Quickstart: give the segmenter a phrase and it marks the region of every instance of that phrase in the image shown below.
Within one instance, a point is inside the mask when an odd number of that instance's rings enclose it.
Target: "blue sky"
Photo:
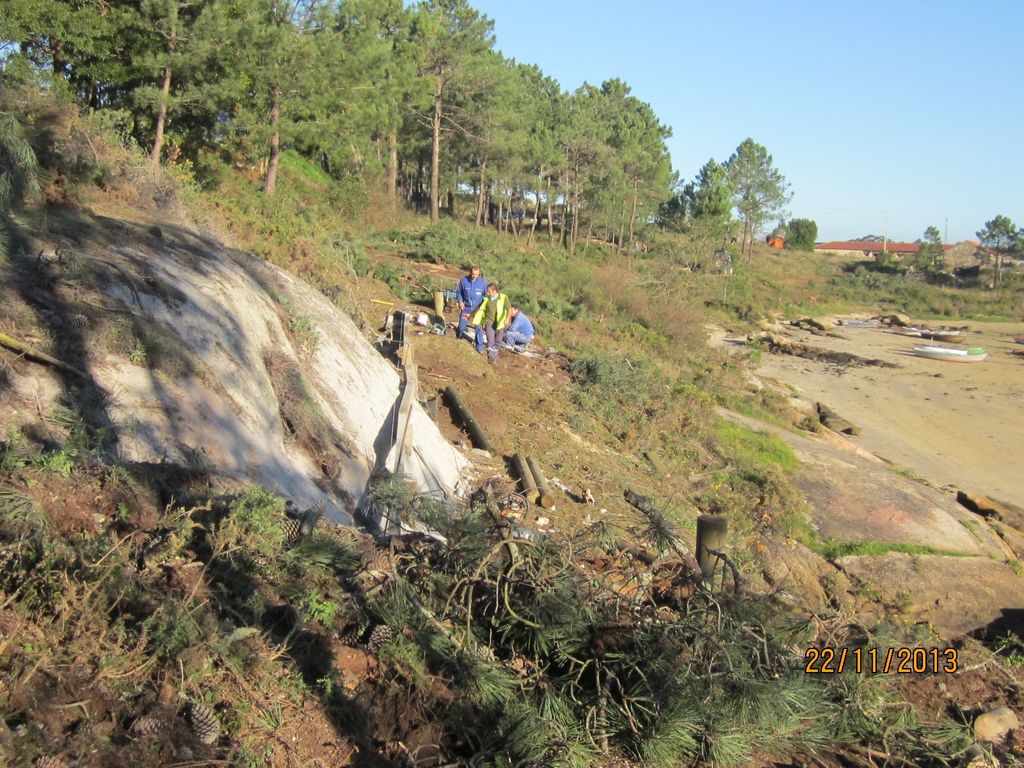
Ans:
[[[494,21],[498,50],[517,61],[536,64],[566,90],[619,77],[674,131],[668,143],[675,169],[688,181],[710,157],[723,162],[747,136],[766,146],[794,192],[790,215],[816,220],[822,241],[888,232],[890,239],[913,241],[933,224],[952,242],[968,238],[998,213],[1024,223],[1024,0],[966,0],[833,2],[638,0],[631,4],[617,0],[470,0],[471,4]]]

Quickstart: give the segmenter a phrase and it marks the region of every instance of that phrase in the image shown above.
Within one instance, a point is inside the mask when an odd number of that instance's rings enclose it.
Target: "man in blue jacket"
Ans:
[[[487,282],[482,275],[480,267],[473,264],[468,275],[462,277],[458,285],[456,293],[460,314],[456,337],[461,339],[465,332],[471,316],[483,301],[487,287]],[[482,352],[484,348],[484,335],[482,330],[478,325],[475,339],[477,351]]]
[[[533,324],[518,305],[512,304],[509,311],[511,320],[504,337],[506,343],[514,350],[523,349],[534,339],[535,331]]]

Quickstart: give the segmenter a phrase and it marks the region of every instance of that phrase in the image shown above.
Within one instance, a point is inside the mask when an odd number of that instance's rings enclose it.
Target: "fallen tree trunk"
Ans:
[[[624,499],[631,505],[648,515],[657,513],[657,510],[650,498],[639,494],[627,488],[623,494]]]
[[[813,319],[813,318],[806,317],[796,320],[790,321],[791,326],[810,331],[823,331],[827,330],[825,325]]]
[[[473,416],[471,412],[462,400],[453,386],[448,386],[445,390],[446,397],[450,406],[466,429],[475,446],[484,450],[493,455],[497,452]]]
[[[540,494],[533,474],[529,467],[525,458],[519,452],[513,455],[513,465],[521,480],[522,484],[523,494],[531,504],[537,504]]]
[[[36,362],[42,363],[76,375],[84,379],[89,379],[88,374],[24,343],[5,334],[0,334],[0,344]]]
[[[541,507],[548,509],[554,506],[554,498],[548,489],[546,481],[542,472],[537,464],[531,456],[526,459],[528,467],[533,476],[534,482],[539,494],[538,501]]]

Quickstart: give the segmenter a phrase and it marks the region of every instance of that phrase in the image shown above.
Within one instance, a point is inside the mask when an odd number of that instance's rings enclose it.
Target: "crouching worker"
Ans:
[[[492,364],[496,361],[509,319],[509,301],[507,296],[500,292],[500,287],[498,283],[490,283],[483,301],[475,313],[472,320],[474,327],[483,329],[486,338],[488,359]]]
[[[531,343],[535,334],[534,325],[518,305],[512,304],[509,309],[510,322],[504,337],[507,346],[514,350],[523,349]]]

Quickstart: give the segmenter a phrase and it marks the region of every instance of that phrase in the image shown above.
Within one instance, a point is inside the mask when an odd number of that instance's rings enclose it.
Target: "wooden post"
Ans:
[[[717,556],[710,554],[709,550],[720,551],[726,543],[727,527],[727,520],[724,516],[716,515],[700,515],[697,519],[696,548],[697,559],[705,579],[711,579],[719,559]]]
[[[444,312],[445,300],[443,291],[436,291],[434,294],[434,304],[435,320],[440,323],[444,323]]]
[[[401,351],[400,358],[405,375],[404,388],[395,413],[394,435],[395,441],[390,451],[388,465],[394,474],[401,476],[405,474],[405,460],[411,457],[412,449],[412,430],[411,423],[413,407],[417,399],[418,381],[418,375],[417,368],[413,359],[413,346],[406,346]]]
[[[480,448],[493,455],[496,451],[487,437],[457,393],[454,387],[450,385],[444,391],[449,404],[465,427],[476,447]]]
[[[521,478],[523,494],[531,504],[537,504],[540,496],[533,474],[528,465],[526,459],[519,453],[515,453],[512,459],[514,468]]]
[[[530,471],[533,476],[534,482],[539,494],[538,499],[541,507],[548,509],[554,506],[554,497],[548,490],[544,476],[541,470],[532,457],[528,457],[526,460]]]

